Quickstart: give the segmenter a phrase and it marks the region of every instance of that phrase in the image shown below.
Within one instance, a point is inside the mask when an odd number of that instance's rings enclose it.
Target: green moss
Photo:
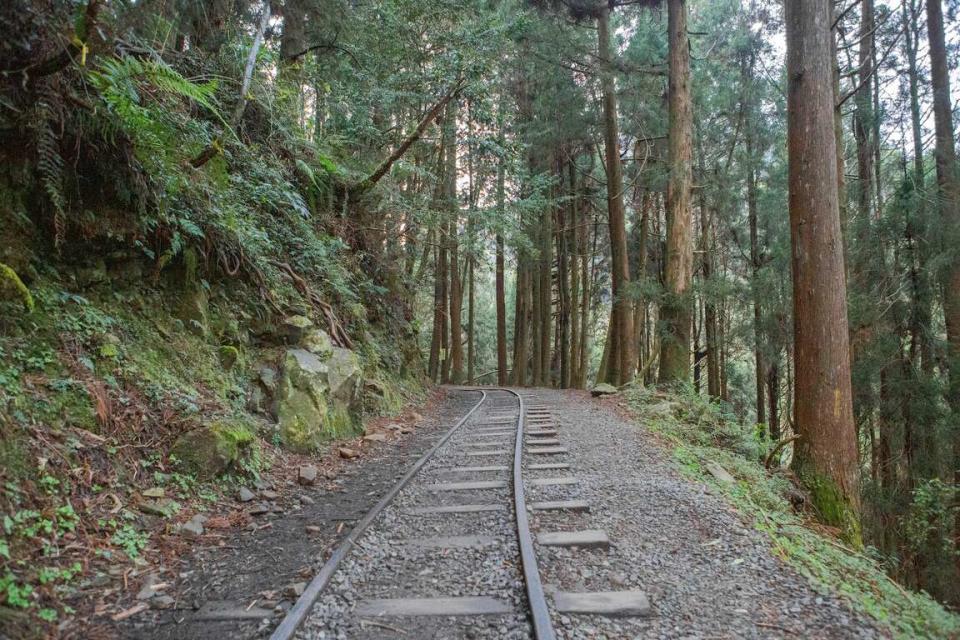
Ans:
[[[803,485],[810,493],[812,502],[819,516],[824,523],[837,528],[841,530],[844,540],[856,549],[863,549],[862,533],[859,519],[855,510],[849,500],[832,479],[809,468],[795,466],[794,470]]]
[[[35,303],[32,294],[14,270],[10,267],[3,263],[0,263],[0,293],[7,289],[12,289],[15,295],[20,298],[24,306],[27,311],[33,311],[35,307]]]
[[[182,469],[203,478],[208,479],[221,474],[240,461],[242,454],[254,441],[254,431],[249,424],[242,420],[230,419],[221,419],[182,435],[176,442],[170,452],[176,458]]]
[[[236,365],[240,358],[240,352],[236,347],[225,345],[218,348],[218,355],[221,363],[225,369],[230,370]]]
[[[354,436],[360,433],[362,428],[362,423],[358,416],[352,415],[347,407],[333,404],[324,415],[323,421],[324,429],[324,435],[329,439],[334,439]]]

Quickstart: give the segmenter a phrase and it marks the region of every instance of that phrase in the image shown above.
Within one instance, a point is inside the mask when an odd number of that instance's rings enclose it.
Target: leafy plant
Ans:
[[[124,524],[114,532],[111,537],[111,541],[114,545],[119,547],[126,553],[129,558],[134,559],[138,557],[147,544],[149,536],[145,533],[139,531],[130,524]]]

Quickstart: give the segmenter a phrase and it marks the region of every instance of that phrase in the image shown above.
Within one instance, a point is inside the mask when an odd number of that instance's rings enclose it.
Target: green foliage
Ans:
[[[137,530],[132,524],[124,524],[117,528],[110,539],[112,544],[122,549],[130,559],[134,559],[138,557],[140,553],[147,545],[149,537],[147,533]]]

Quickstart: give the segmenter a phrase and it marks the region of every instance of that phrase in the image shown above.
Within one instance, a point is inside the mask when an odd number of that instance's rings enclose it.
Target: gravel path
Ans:
[[[834,598],[817,595],[803,578],[771,554],[762,535],[744,526],[738,514],[706,485],[681,477],[670,462],[670,454],[644,430],[621,420],[602,401],[590,399],[586,393],[539,391],[536,402],[552,407],[559,420],[559,439],[571,452],[561,459],[569,464],[580,485],[569,487],[531,487],[529,480],[549,472],[527,470],[524,475],[530,499],[585,498],[591,505],[590,513],[554,515],[536,514],[531,527],[540,531],[604,529],[613,544],[608,552],[538,547],[539,566],[546,590],[601,591],[640,589],[648,593],[653,614],[644,618],[617,619],[553,613],[559,638],[659,638],[682,639],[757,638],[877,638],[885,636]]]
[[[545,430],[556,424],[558,445],[568,449],[551,455],[531,455],[528,435],[523,476],[528,504],[539,501],[586,500],[590,511],[529,511],[534,538],[544,533],[601,530],[610,538],[610,548],[550,547],[535,543],[539,567],[557,637],[567,639],[882,638],[886,636],[834,597],[818,595],[800,575],[773,556],[763,535],[746,526],[737,512],[706,485],[683,477],[675,470],[670,453],[645,430],[618,417],[613,408],[580,392],[524,390],[528,413],[527,429]],[[532,635],[516,538],[516,522],[511,506],[510,469],[514,439],[511,435],[481,435],[479,426],[507,413],[504,408],[489,407],[478,413],[455,434],[373,524],[341,566],[296,636],[301,640],[372,638],[526,639]],[[357,613],[376,599],[457,597],[489,596],[504,604],[507,612],[481,616],[380,616]],[[557,593],[616,592],[643,590],[651,603],[649,616],[615,617],[557,612],[554,598]],[[413,542],[433,537],[469,535],[487,537],[480,548],[426,548]],[[501,504],[503,510],[458,514],[414,514],[417,508],[465,504]],[[438,482],[504,480],[505,486],[479,490],[436,491]],[[498,468],[464,473],[451,467],[493,466]],[[577,478],[575,484],[540,483],[536,480]],[[481,458],[467,453],[487,449],[502,452]],[[506,408],[508,395],[498,392],[495,403]],[[569,468],[537,469],[543,464],[569,464]],[[487,447],[480,442],[500,441]]]

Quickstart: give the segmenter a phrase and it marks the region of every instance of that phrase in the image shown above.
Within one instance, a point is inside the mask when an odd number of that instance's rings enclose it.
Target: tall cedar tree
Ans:
[[[837,328],[847,326],[846,286],[839,208],[834,121],[835,94],[833,90],[831,48],[831,0],[788,0],[785,5],[788,91],[788,164],[794,310],[795,424],[798,436],[792,467],[811,492],[815,506],[826,521],[843,529],[849,541],[860,544],[858,466],[858,449],[852,407],[848,333]]]
[[[660,382],[684,381],[689,378],[690,362],[692,311],[689,293],[693,263],[691,196],[692,172],[692,104],[690,88],[690,58],[686,0],[668,0],[669,68],[669,151],[670,173],[667,194],[667,225],[665,279],[666,297],[661,313],[665,334],[662,341],[660,367]]]

